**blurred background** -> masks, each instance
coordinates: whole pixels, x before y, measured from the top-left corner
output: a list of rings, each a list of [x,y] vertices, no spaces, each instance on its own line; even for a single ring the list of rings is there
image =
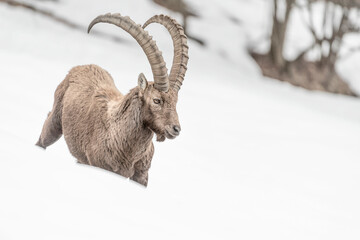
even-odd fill
[[[360,239],[360,234],[360,161],[360,79],[360,0],[200,0],[196,1],[184,0],[0,0],[0,192],[0,239],[117,239],[121,238],[182,239]],[[137,84],[137,75],[143,71],[150,81],[152,75],[150,65],[138,44],[124,31],[110,24],[97,24],[90,34],[85,33],[88,25],[96,16],[109,12],[130,16],[137,23],[142,24],[156,13],[170,15],[183,25],[188,38],[189,56],[188,70],[180,92],[177,108],[182,128],[181,134],[175,141],[155,142],[155,153],[149,175],[149,184],[146,189],[122,177],[94,167],[78,165],[69,152],[63,138],[44,151],[34,146],[48,112],[52,109],[54,91],[72,67],[91,63],[101,66],[111,74],[119,90],[125,94]],[[146,28],[157,43],[170,70],[173,56],[173,47],[170,35],[161,25],[153,24]]]

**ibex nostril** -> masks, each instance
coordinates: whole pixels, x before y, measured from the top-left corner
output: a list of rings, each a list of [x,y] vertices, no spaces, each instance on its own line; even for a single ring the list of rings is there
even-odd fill
[[[179,134],[180,130],[181,130],[180,126],[175,126],[177,125],[173,126],[173,129],[175,133]]]

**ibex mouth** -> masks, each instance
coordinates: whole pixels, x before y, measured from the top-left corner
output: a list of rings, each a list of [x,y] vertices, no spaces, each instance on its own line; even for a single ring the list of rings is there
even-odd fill
[[[166,138],[170,139],[174,139],[177,135],[173,135],[169,132],[166,130],[165,133]]]

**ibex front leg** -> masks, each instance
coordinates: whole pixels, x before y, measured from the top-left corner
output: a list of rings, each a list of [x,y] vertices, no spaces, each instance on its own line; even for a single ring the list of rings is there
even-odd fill
[[[135,170],[134,174],[130,179],[139,183],[140,184],[144,185],[146,187],[148,183],[148,170],[150,169],[152,157],[153,157],[154,149],[154,147],[152,143],[148,151],[144,153],[144,157],[134,165]]]

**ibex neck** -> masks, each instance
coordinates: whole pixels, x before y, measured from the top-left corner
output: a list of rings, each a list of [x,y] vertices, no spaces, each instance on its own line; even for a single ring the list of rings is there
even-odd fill
[[[145,145],[150,144],[153,134],[151,130],[144,126],[142,112],[142,102],[139,96],[139,92],[138,88],[134,88],[126,95],[120,100],[115,102],[112,106],[109,106],[111,123],[117,131],[113,133],[120,142],[128,146],[141,145]]]

